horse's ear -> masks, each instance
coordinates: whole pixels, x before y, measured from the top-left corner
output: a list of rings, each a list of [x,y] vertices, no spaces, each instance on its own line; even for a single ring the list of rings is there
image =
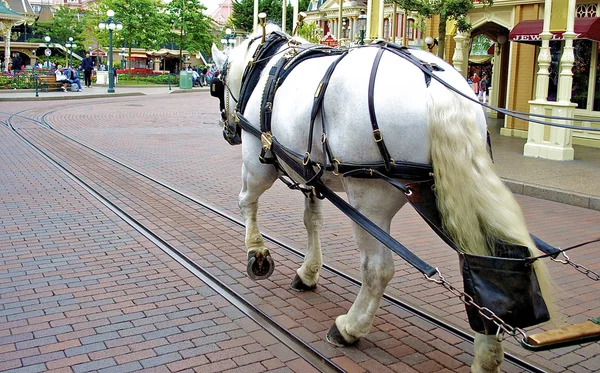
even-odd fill
[[[216,67],[220,70],[222,70],[224,64],[226,59],[226,55],[216,47],[217,46],[213,43],[211,50],[213,59],[215,61]]]

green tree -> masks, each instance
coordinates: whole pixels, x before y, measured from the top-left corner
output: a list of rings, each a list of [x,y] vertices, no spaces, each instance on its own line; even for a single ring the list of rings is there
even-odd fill
[[[233,10],[230,21],[236,29],[244,30],[248,32],[252,32],[254,27],[253,22],[254,0],[233,0]],[[267,15],[267,22],[281,26],[282,14],[282,0],[259,0],[259,12],[265,12]],[[289,33],[293,28],[292,24],[293,20],[293,6],[288,1],[288,5],[286,8],[286,29]],[[299,0],[299,11],[303,11],[307,10],[310,0]]]
[[[484,6],[491,6],[494,0],[401,0],[390,0],[390,2],[396,3],[402,9],[419,12],[417,13],[426,18],[430,18],[432,14],[437,14],[441,17],[438,26],[438,31],[439,35],[438,40],[438,55],[441,59],[444,57],[447,22],[452,20],[456,21],[457,30],[460,32],[467,32],[471,30],[471,25],[467,20],[467,13],[475,7],[474,2],[478,3]]]
[[[317,43],[323,38],[322,30],[320,30],[316,23],[304,23],[299,27],[298,34],[301,37],[312,43]]]
[[[114,45],[123,45],[127,47],[129,57],[131,57],[131,50],[133,46],[146,49],[158,49],[165,41],[169,30],[168,21],[168,17],[164,12],[160,12],[161,4],[160,0],[99,0],[98,9],[101,15],[101,19],[106,19],[106,12],[109,8],[115,12],[114,20],[121,22],[123,26],[122,30],[113,33],[113,37]],[[103,33],[107,34],[105,30]],[[99,29],[98,32],[102,33]]]
[[[211,32],[212,28],[209,17],[205,16],[202,11],[207,9],[197,0],[174,0],[166,5],[165,12],[168,16],[168,20],[170,27],[170,31],[169,40],[177,40],[180,50],[184,49],[191,53],[195,53],[200,52],[209,53],[211,46],[215,39]]]
[[[455,20],[457,29],[460,32],[467,32],[471,30],[471,25],[467,20],[467,13],[474,8],[474,0],[430,0],[431,14],[440,14],[440,21],[438,27],[439,37],[438,56],[443,59],[444,55],[446,30],[448,21]],[[478,0],[478,3],[486,6],[490,6],[493,4],[493,0]]]
[[[83,34],[84,24],[78,20],[78,10],[64,6],[60,6],[55,11],[52,19],[48,22],[36,22],[33,27],[36,34],[47,35],[51,37],[52,43],[64,46],[71,36],[73,38],[75,43],[79,46],[83,46]],[[68,50],[64,49],[65,58],[68,58]]]

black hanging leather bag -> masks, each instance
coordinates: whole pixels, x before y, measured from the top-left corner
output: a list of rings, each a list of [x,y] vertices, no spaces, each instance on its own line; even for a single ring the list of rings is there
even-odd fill
[[[496,252],[500,257],[479,256],[462,253],[458,256],[463,279],[465,293],[472,297],[475,304],[489,309],[507,324],[513,327],[523,328],[535,325],[550,320],[550,315],[541,293],[537,277],[533,267],[533,260],[527,258],[530,252],[526,247],[513,245],[498,244]],[[482,316],[476,307],[465,305],[470,325],[473,330],[482,334],[496,334],[498,327],[494,322]]]

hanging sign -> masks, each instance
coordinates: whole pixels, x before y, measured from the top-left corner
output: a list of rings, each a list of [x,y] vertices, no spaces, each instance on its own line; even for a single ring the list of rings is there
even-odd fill
[[[561,33],[566,31],[568,16],[568,12],[569,0],[553,0],[551,7],[550,30],[552,32],[559,32]]]
[[[325,45],[332,47],[337,47],[338,45],[338,41],[330,34],[327,35],[327,36],[322,39],[321,39],[319,43]]]

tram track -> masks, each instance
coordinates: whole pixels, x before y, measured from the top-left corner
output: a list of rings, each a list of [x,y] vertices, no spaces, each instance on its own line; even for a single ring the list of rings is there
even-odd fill
[[[147,239],[229,302],[258,325],[297,354],[307,362],[321,372],[333,373],[346,371],[277,322],[258,307],[253,305],[224,282],[204,268],[194,260],[149,228],[139,220],[127,213],[119,204],[114,202],[55,159],[40,147],[35,144],[20,133],[11,124],[12,115],[4,123],[46,160],[65,174],[72,180]],[[38,122],[36,119],[27,118],[27,119]],[[21,115],[17,115],[21,118],[26,119]],[[45,128],[51,129],[51,125]],[[38,124],[43,125],[40,120]]]
[[[243,224],[239,219],[235,218],[218,208],[204,201],[199,200],[178,189],[152,177],[106,154],[91,147],[72,137],[53,128],[46,118],[50,113],[61,109],[56,109],[44,114],[40,120],[29,118],[45,128],[49,129],[92,152],[158,185],[165,188],[192,203],[210,211],[222,218],[242,228]],[[425,311],[400,300],[385,293],[384,299],[392,305],[417,316],[438,327],[466,341],[473,342],[472,336],[463,330]],[[506,353],[506,360],[516,366],[526,371],[537,372],[546,372],[543,368],[530,363],[510,353]],[[272,235],[264,234],[267,240],[299,258],[303,257],[302,252]],[[361,282],[330,265],[323,265],[325,270],[359,287]],[[201,267],[183,253],[176,254],[174,250],[171,256],[180,257],[182,265],[189,269],[201,271]],[[150,229],[146,228],[141,224],[141,229],[149,232],[150,236],[155,235],[151,240],[159,245],[168,245],[168,243],[152,233]],[[129,216],[133,224],[138,220]],[[25,118],[22,114],[23,111],[18,113],[18,117]],[[30,142],[30,146],[36,146]],[[23,137],[24,141],[29,141]]]

